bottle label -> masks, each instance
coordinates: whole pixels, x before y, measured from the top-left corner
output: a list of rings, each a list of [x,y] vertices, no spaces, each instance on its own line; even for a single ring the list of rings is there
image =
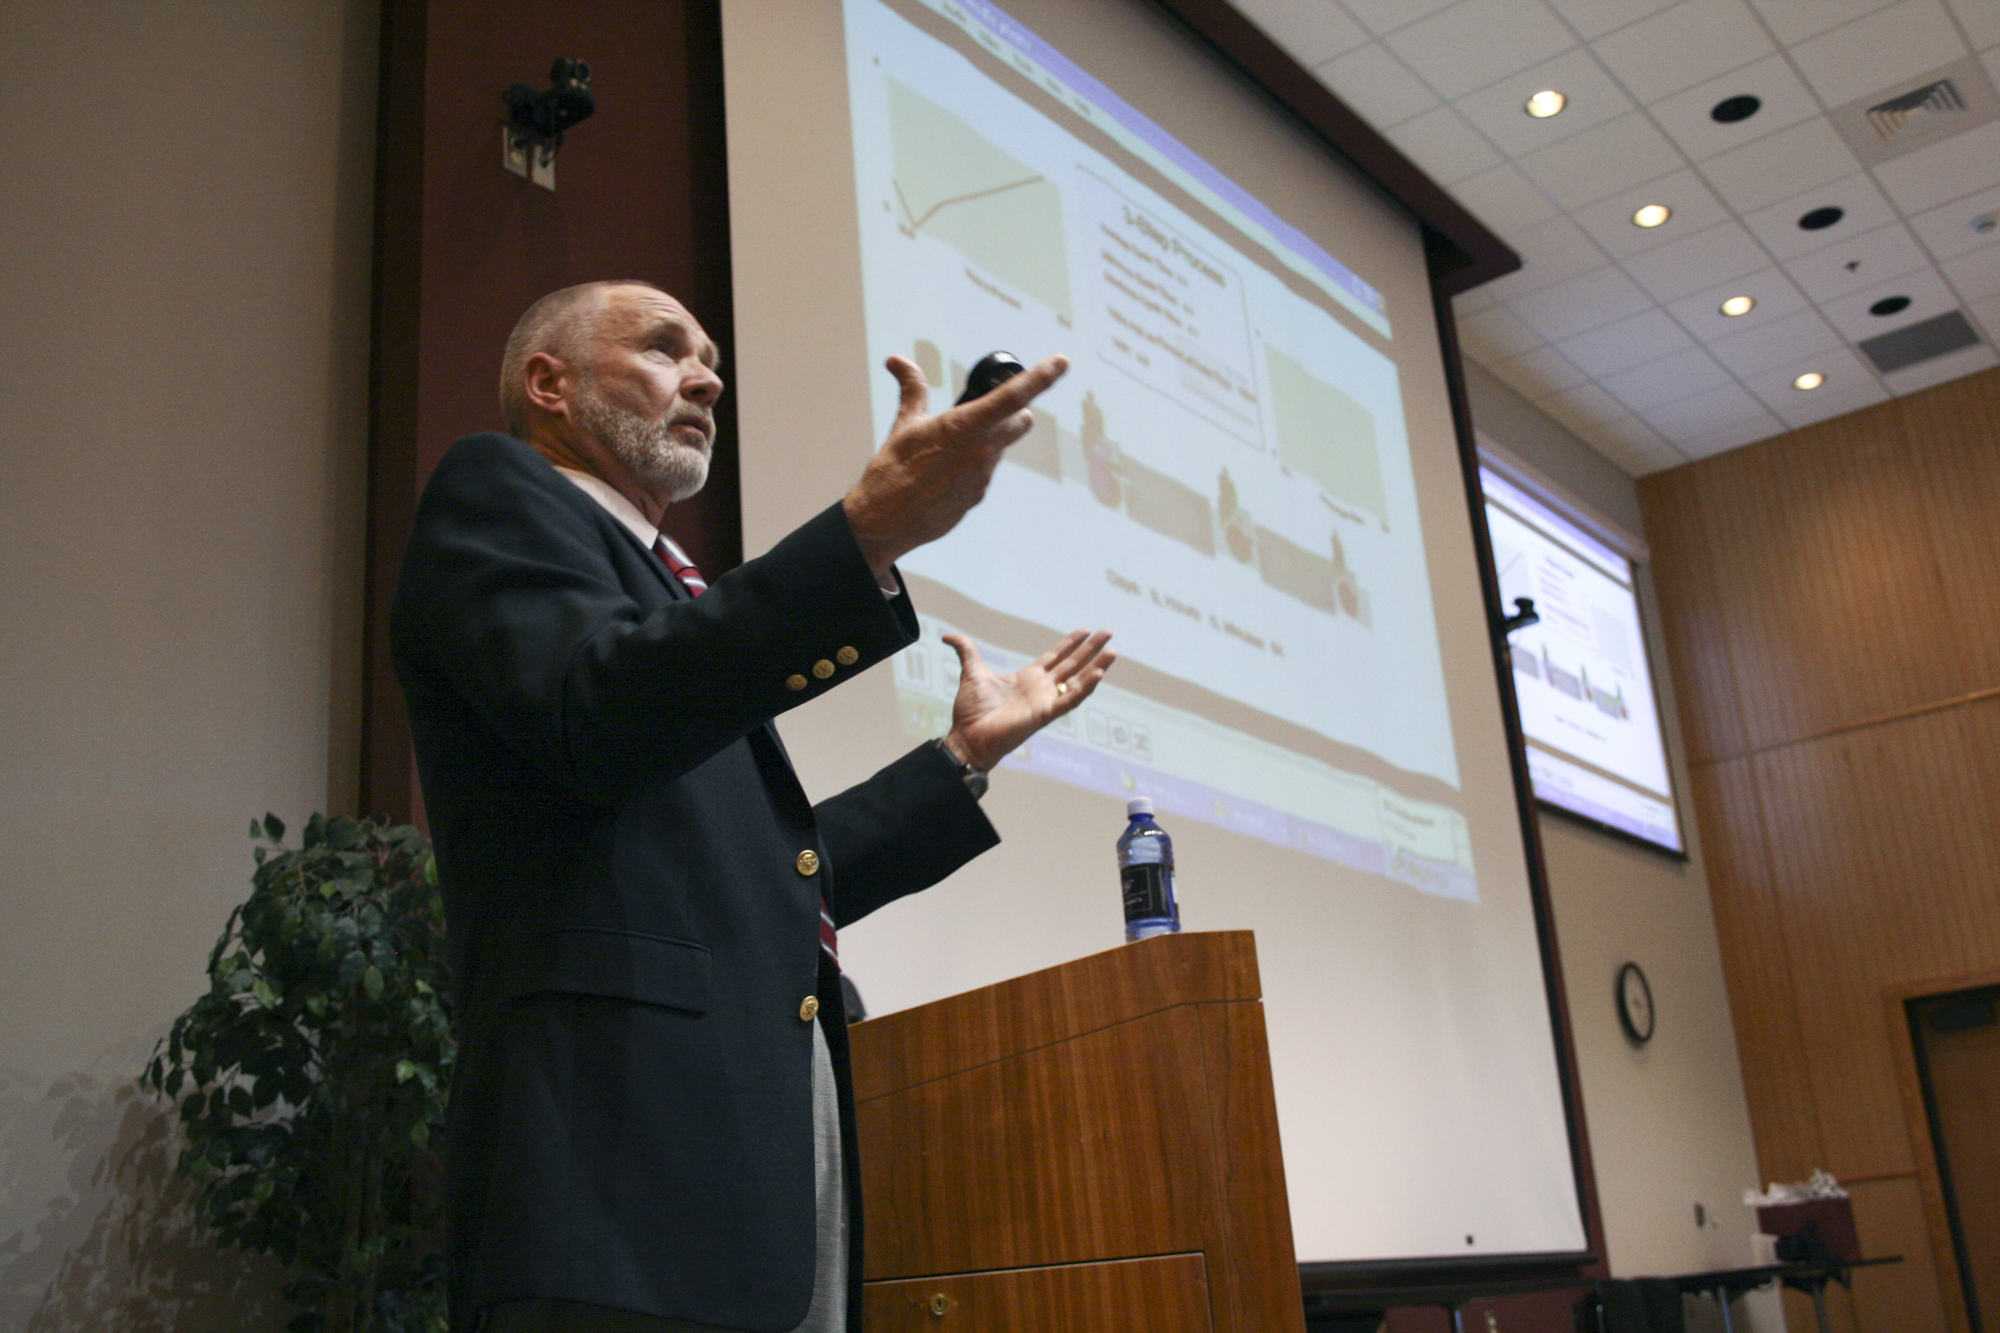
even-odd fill
[[[1172,872],[1163,864],[1155,862],[1128,865],[1121,869],[1125,919],[1129,922],[1152,918],[1176,918],[1173,895]]]

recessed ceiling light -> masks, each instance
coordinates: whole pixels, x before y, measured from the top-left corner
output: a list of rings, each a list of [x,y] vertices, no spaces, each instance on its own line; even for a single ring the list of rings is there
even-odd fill
[[[1553,90],[1542,90],[1533,94],[1525,103],[1525,112],[1533,118],[1549,118],[1561,112],[1566,107],[1566,96],[1560,92]]]
[[[1835,206],[1825,206],[1809,211],[1800,217],[1798,224],[1801,229],[1810,230],[1818,230],[1830,227],[1841,221],[1844,216],[1844,210]]]
[[[1632,223],[1643,228],[1652,228],[1661,225],[1671,217],[1671,211],[1667,206],[1659,204],[1649,204],[1638,209],[1632,217]]]
[[[1728,317],[1736,317],[1748,313],[1755,305],[1754,297],[1746,295],[1737,295],[1725,300],[1719,308],[1721,314]]]
[[[1879,317],[1887,317],[1901,312],[1911,305],[1911,298],[1905,295],[1894,295],[1877,301],[1869,307],[1869,314]]]
[[[1792,383],[1795,390],[1808,391],[1821,387],[1826,381],[1826,376],[1818,372],[1807,372],[1796,377]]]
[[[1761,107],[1761,100],[1753,95],[1743,94],[1726,98],[1715,104],[1710,113],[1714,121],[1726,124],[1742,121],[1755,114]]]

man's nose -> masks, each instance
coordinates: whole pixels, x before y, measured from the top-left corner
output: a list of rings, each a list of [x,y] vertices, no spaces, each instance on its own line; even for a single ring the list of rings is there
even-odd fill
[[[712,406],[721,396],[726,384],[717,372],[704,364],[696,362],[693,369],[683,381],[681,391],[683,396],[704,407]]]

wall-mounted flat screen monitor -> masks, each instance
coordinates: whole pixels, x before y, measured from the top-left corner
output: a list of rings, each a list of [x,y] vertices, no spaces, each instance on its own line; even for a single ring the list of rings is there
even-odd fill
[[[1540,621],[1509,635],[1509,654],[1535,796],[1542,804],[1673,853],[1685,852],[1638,600],[1633,562],[1525,488],[1482,466],[1487,521],[1504,605],[1511,610],[1517,597],[1531,598]]]

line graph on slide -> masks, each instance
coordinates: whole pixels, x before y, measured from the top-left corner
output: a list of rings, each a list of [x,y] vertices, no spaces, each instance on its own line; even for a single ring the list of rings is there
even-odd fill
[[[910,236],[927,235],[949,245],[992,277],[1051,309],[1065,324],[1071,321],[1071,296],[1060,187],[1055,182],[992,143],[960,117],[890,77],[887,81],[894,160],[893,186],[900,230]]]

